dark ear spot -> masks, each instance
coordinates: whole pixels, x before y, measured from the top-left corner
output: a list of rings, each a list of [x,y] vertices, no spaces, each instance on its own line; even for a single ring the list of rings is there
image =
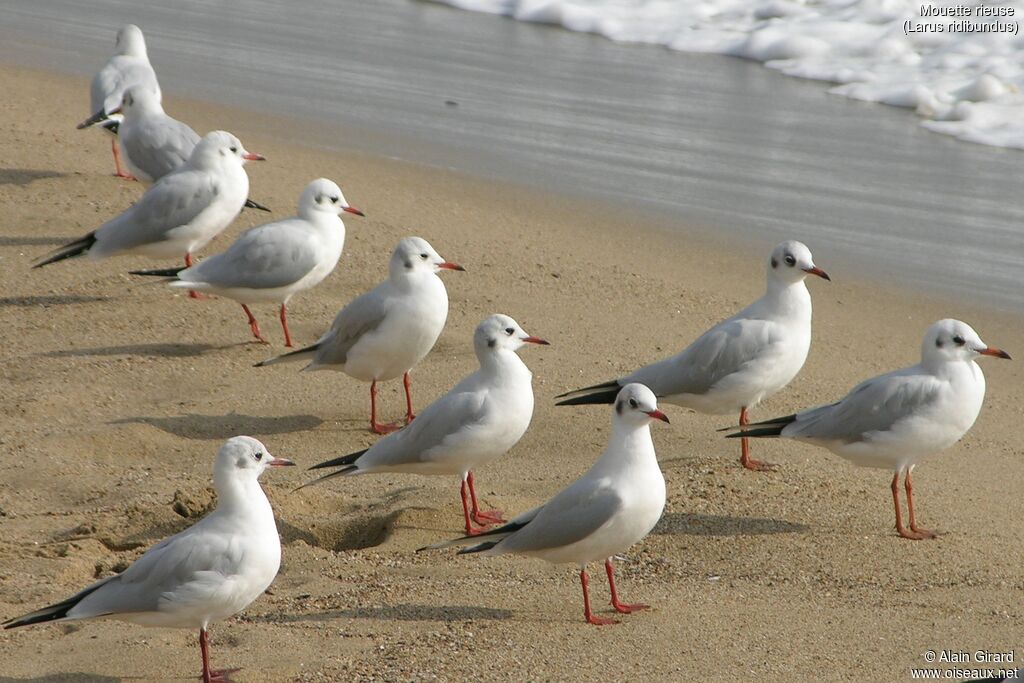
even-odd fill
[[[773,269],[777,268],[778,264],[778,262],[776,258],[772,257],[770,263],[770,264]]]
[[[621,400],[616,403],[615,409],[617,414],[622,415],[624,408],[624,401]]]
[[[412,261],[406,260],[404,263],[406,269],[412,269],[413,265]]]
[[[489,348],[494,348],[496,344],[496,339],[494,338],[489,338],[487,344]]]
[[[935,344],[936,342],[936,347],[941,348],[943,347],[943,343],[941,339],[937,338]]]
[[[315,200],[317,204],[321,204],[323,199],[323,195],[321,194],[317,194],[315,198]]]

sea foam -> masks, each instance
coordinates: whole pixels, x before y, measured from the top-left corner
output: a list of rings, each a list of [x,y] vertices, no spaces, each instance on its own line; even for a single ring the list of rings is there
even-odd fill
[[[907,0],[829,0],[799,2],[794,0],[438,0],[463,9],[506,15],[522,21],[555,24],[573,31],[598,34],[616,41],[657,44],[679,51],[725,54],[755,60],[789,75],[837,83],[830,92],[852,98],[914,109],[928,129],[977,143],[1024,149],[1024,41],[1018,27],[1024,20],[1024,3],[914,2]]]

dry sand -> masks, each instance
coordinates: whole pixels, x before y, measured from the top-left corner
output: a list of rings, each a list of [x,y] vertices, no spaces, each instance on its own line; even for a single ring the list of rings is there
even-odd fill
[[[821,450],[793,443],[757,442],[754,454],[782,464],[777,473],[755,474],[738,467],[738,445],[713,431],[735,418],[702,416],[668,406],[673,425],[653,428],[670,495],[662,523],[619,564],[623,597],[656,606],[605,629],[584,625],[575,570],[528,559],[463,557],[413,549],[459,533],[458,481],[453,477],[368,476],[289,493],[310,476],[301,469],[269,472],[264,480],[284,539],[283,565],[272,590],[238,617],[211,629],[215,666],[244,666],[236,680],[543,680],[642,677],[652,680],[906,680],[926,650],[1010,650],[1020,644],[1022,573],[1021,363],[984,360],[990,387],[981,417],[963,442],[918,469],[916,480],[921,521],[946,533],[934,542],[909,542],[894,536],[887,472],[853,467]],[[251,364],[281,350],[281,334],[270,305],[256,308],[273,347],[251,343],[241,309],[227,300],[200,302],[125,274],[130,268],[162,265],[143,259],[77,260],[29,271],[31,259],[101,224],[140,196],[141,186],[114,178],[107,139],[73,128],[87,113],[84,80],[6,68],[0,148],[0,346],[3,356],[0,510],[0,617],[10,617],[58,599],[129,562],[158,539],[187,526],[210,505],[211,460],[224,438],[249,433],[304,466],[370,445],[367,386],[335,373],[297,374],[295,365],[256,369]],[[270,161],[249,166],[254,198],[289,216],[304,183],[317,175],[335,179],[368,217],[346,219],[349,237],[340,266],[324,284],[292,301],[292,330],[299,344],[314,341],[341,305],[382,278],[391,246],[402,236],[420,234],[469,272],[445,274],[452,303],[448,326],[434,351],[414,372],[414,400],[422,407],[475,366],[470,331],[489,312],[506,312],[554,345],[521,352],[534,373],[537,408],[532,429],[507,457],[477,473],[486,503],[513,513],[540,503],[586,469],[603,446],[610,420],[606,409],[554,408],[555,393],[611,377],[676,350],[763,291],[762,261],[772,243],[734,245],[621,210],[354,153],[325,153],[306,147],[313,127],[175,98],[167,109],[199,129],[228,128]],[[942,316],[965,318],[991,344],[1024,353],[1022,319],[859,282],[857,273],[830,268],[829,253],[814,254],[834,282],[810,281],[815,307],[814,343],[805,369],[792,385],[752,413],[756,419],[835,399],[863,377],[915,362],[924,328]],[[0,680],[188,679],[200,669],[195,633],[95,621],[0,632]],[[268,218],[248,210],[206,252],[223,249],[238,232]],[[385,416],[402,413],[400,382],[382,391]],[[606,606],[607,586],[594,566],[594,601]]]

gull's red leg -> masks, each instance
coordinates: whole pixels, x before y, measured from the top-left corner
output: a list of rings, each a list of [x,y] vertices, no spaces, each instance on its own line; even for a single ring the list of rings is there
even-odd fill
[[[595,616],[592,612],[589,597],[589,580],[585,569],[580,569],[580,579],[583,593],[584,607],[584,613],[586,621],[591,624],[600,626],[603,625],[609,625],[619,623],[617,620]]]
[[[480,525],[485,526],[497,523],[503,523],[507,520],[502,519],[502,511],[493,509],[485,511],[480,510],[475,490],[473,473],[468,471],[466,479],[468,486],[472,507],[471,515],[474,522]]]
[[[614,579],[614,568],[610,558],[605,561],[605,567],[610,589],[611,597],[611,603],[615,610],[621,613],[628,614],[637,611],[649,608],[649,605],[643,604],[627,604],[619,602],[616,586]]]
[[[900,472],[898,469],[894,474],[891,484],[891,489],[894,503],[895,513],[895,527],[899,536],[913,540],[921,540],[927,537],[903,526],[901,507],[899,501],[899,478]]]
[[[468,492],[469,488],[466,477],[464,476],[461,483],[460,492],[464,515],[465,529],[466,536],[474,536],[479,534],[486,530],[486,528],[476,528],[472,526],[472,517],[470,509],[470,504]]]
[[[267,344],[269,343],[261,334],[257,321],[251,311],[246,304],[240,304],[248,317],[248,323],[254,337],[262,343]]]
[[[909,468],[905,476],[905,489],[907,500],[909,523],[911,531],[918,535],[923,539],[928,539],[937,538],[937,533],[918,527],[916,523],[913,501],[912,485],[911,476],[912,468]]]
[[[377,395],[376,388],[376,380],[372,380],[370,391],[371,399],[371,432],[378,434],[387,434],[398,429],[398,426],[394,424],[382,424],[377,422],[376,399]]]
[[[193,290],[189,290],[189,297],[195,299],[199,300],[208,299],[209,297],[198,292]],[[193,259],[192,254],[187,252],[185,256],[185,262],[186,268],[192,267],[194,263]]]
[[[116,137],[112,139],[112,152],[114,157],[116,170],[115,176],[121,178],[128,180],[138,180],[131,175],[123,171],[120,161],[120,154],[118,141]]]
[[[406,425],[415,419],[415,415],[413,411],[410,389],[410,376],[408,371],[403,374],[403,381],[407,405]]]
[[[774,464],[750,458],[750,452],[749,439],[746,437],[741,437],[741,464],[744,468],[755,471],[772,471],[777,467]],[[742,426],[749,424],[749,420],[746,407],[742,407],[738,423]]]
[[[199,639],[203,664],[202,679],[204,683],[231,683],[230,674],[239,671],[239,668],[235,668],[220,670],[214,670],[210,667],[208,635],[206,629],[201,629]]]
[[[282,302],[280,309],[280,318],[285,338],[285,347],[293,347],[287,323],[286,310],[286,304]]]

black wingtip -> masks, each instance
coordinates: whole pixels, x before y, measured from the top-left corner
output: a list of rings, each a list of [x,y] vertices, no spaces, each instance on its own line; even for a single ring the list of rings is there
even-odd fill
[[[311,466],[307,470],[313,470],[341,466],[350,466],[341,472],[345,472],[356,469],[354,464],[358,458],[365,454],[368,449],[365,449]]]
[[[114,575],[105,580],[99,581],[89,587],[62,601],[16,618],[8,619],[2,623],[4,630],[64,619],[70,610],[80,603],[83,599],[112,580],[117,580],[119,575]]]
[[[490,541],[482,543],[466,548],[460,549],[456,554],[470,554],[480,552],[491,549],[499,543],[499,541]]]
[[[175,277],[186,268],[180,267],[171,267],[173,268],[143,270],[129,271],[129,274],[141,276],[166,277]]]
[[[785,426],[786,425],[777,425],[779,426],[766,427],[735,432],[727,435],[725,438],[741,438],[750,437],[754,438],[763,437],[779,437]]]
[[[64,245],[58,248],[32,265],[33,269],[40,268],[46,265],[70,258],[80,256],[88,252],[96,241],[95,232],[91,232],[77,240]]]
[[[579,395],[571,396],[556,402],[555,406],[588,405],[602,404],[607,405],[613,404],[621,388],[616,383],[613,387],[602,390],[591,391],[587,393]],[[576,392],[568,392],[571,394]]]
[[[579,394],[592,392],[600,390],[613,389],[617,391],[620,387],[618,380],[609,381],[586,387],[579,389],[568,391],[554,397],[557,399],[563,398]]]
[[[103,109],[100,109],[85,120],[78,124],[76,128],[80,130],[92,126],[105,120],[109,117]]]
[[[243,208],[249,208],[258,210],[266,212],[271,212],[271,209],[265,206],[260,204],[249,198],[247,198]]]

